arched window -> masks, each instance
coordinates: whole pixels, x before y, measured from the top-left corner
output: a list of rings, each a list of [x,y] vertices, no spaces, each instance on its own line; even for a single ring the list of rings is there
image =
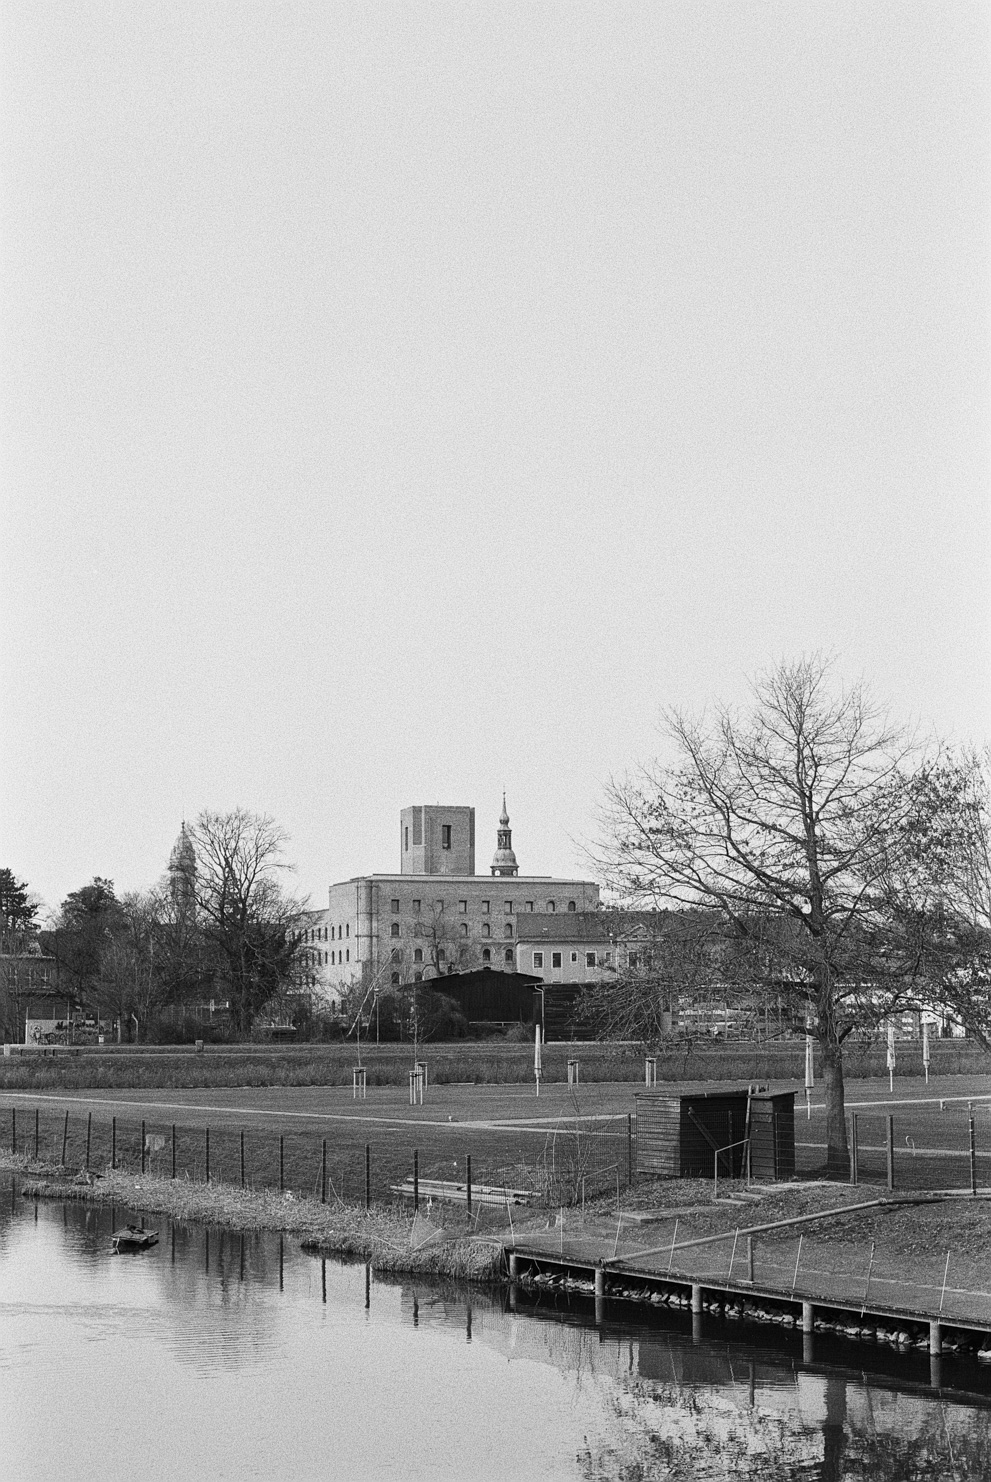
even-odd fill
[[[400,935],[400,926],[398,922],[393,922],[391,926],[391,936],[397,939]]]
[[[423,954],[422,949],[418,948],[414,950],[413,959],[415,963],[422,963],[423,959]]]
[[[446,953],[444,948],[437,948],[437,961],[441,962],[445,961],[446,957]]]
[[[397,963],[401,960],[401,952],[398,948],[392,950],[391,957],[392,962]]]
[[[573,900],[569,900],[567,908],[569,912],[573,913],[576,912],[576,902]]]
[[[555,901],[549,900],[547,903],[547,913],[554,913],[556,910],[556,906]]]
[[[491,927],[487,922],[482,925],[481,933],[484,939],[491,936]]]
[[[512,923],[506,923],[504,927],[504,938],[513,938],[513,927]]]
[[[511,966],[514,962],[514,954],[512,949],[507,949],[504,955],[506,964]]]
[[[460,936],[464,938],[468,937],[469,933],[469,929],[467,923],[461,923],[460,928]]]
[[[489,963],[491,960],[491,950],[488,948],[484,948],[481,955],[483,963]]]
[[[422,972],[416,972],[414,975],[414,982],[418,983],[423,981],[423,976]]]
[[[391,975],[391,982],[393,986],[398,986],[400,983],[400,974],[397,972],[393,972]]]

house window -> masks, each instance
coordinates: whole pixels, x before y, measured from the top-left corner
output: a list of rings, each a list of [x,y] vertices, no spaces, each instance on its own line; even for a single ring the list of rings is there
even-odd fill
[[[460,936],[464,938],[468,937],[469,933],[469,929],[467,923],[460,923]]]
[[[481,905],[481,910],[483,914],[488,914],[490,911],[490,900],[484,900],[480,903]]]
[[[391,961],[398,963],[401,959],[401,953],[400,949],[393,949],[391,955]]]
[[[483,923],[481,930],[482,938],[487,938],[491,936],[491,926],[487,923]]]
[[[335,965],[336,960],[334,950],[330,954],[331,965]]]
[[[413,899],[411,903],[412,911],[415,913],[419,913],[421,909],[421,901],[418,899]]]
[[[335,938],[335,928],[332,926],[330,929],[330,935],[332,940],[336,939]]]
[[[400,902],[399,898],[391,898],[391,911],[394,913],[398,913],[400,909]]]
[[[547,902],[547,913],[554,913],[556,909],[555,903],[552,899]]]
[[[533,957],[533,965],[535,969],[543,969],[543,952],[534,952]]]
[[[482,952],[482,959],[483,963],[489,963],[491,960],[491,949],[485,948]]]
[[[345,928],[345,933],[348,938],[350,934],[350,927],[348,922]]]
[[[573,951],[570,955],[571,961],[573,964],[578,962],[578,953]]]
[[[585,954],[586,968],[594,968],[597,966],[596,955],[593,951]]]
[[[442,962],[446,960],[446,954],[445,949],[441,947],[437,949],[437,961]]]
[[[561,952],[552,952],[552,968],[560,969],[562,965],[562,956]]]
[[[639,964],[639,958],[638,954],[630,952],[628,956],[628,964],[629,968],[634,969],[638,968]]]
[[[525,911],[532,913],[534,910],[534,902],[531,900],[525,902]]]
[[[441,825],[441,847],[445,850],[450,850],[452,846],[452,826],[448,824]]]
[[[504,956],[506,965],[514,965],[514,954],[512,949],[506,949]]]
[[[444,908],[444,900],[435,900],[434,905],[437,912],[442,912]]]
[[[458,905],[460,914],[467,914],[468,903],[467,900],[459,900]]]
[[[513,934],[513,927],[512,923],[506,923],[504,926],[504,937],[508,938],[512,938]]]
[[[397,972],[393,972],[391,975],[391,982],[393,986],[398,986],[400,982],[400,974]]]
[[[391,926],[391,936],[397,939],[400,935],[400,926],[398,922],[394,922]]]
[[[512,900],[508,900],[504,902],[504,914],[512,914],[513,910],[513,904]]]
[[[423,959],[423,952],[421,948],[414,949],[413,958],[414,963],[422,963]]]
[[[349,949],[347,949],[346,954],[346,961],[349,962],[350,960],[350,954]]]
[[[567,911],[572,913],[576,912],[576,902],[573,900],[569,900],[567,907]]]
[[[407,853],[409,849],[409,830],[408,826],[404,828],[404,848]]]
[[[418,983],[423,981],[423,976],[422,972],[416,972],[414,975],[414,982]]]

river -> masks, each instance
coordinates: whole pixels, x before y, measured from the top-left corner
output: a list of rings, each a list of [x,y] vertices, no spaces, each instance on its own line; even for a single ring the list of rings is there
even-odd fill
[[[513,1312],[505,1293],[469,1292],[420,1280],[376,1280],[363,1265],[317,1260],[277,1236],[232,1234],[155,1220],[161,1243],[145,1254],[113,1256],[109,1234],[128,1212],[24,1200],[10,1181],[0,1186],[0,1452],[5,1479],[301,1479],[611,1479],[728,1479],[759,1482],[904,1482],[991,1478],[991,1375],[945,1358],[936,1375],[923,1355],[903,1360],[835,1342],[803,1351],[801,1337],[781,1335],[779,1344],[715,1328],[695,1333],[679,1314],[651,1314],[648,1327],[613,1305],[597,1328],[590,1304],[572,1308],[518,1298]]]

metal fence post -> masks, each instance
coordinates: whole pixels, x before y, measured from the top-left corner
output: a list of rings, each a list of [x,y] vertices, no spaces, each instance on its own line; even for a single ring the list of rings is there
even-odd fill
[[[176,1126],[172,1123],[171,1134],[171,1176],[173,1180],[176,1178]]]
[[[894,1125],[894,1117],[889,1115],[887,1119],[887,1186],[889,1191],[893,1191],[895,1187]]]
[[[141,1125],[141,1170],[142,1176],[145,1172],[146,1144],[146,1125],[143,1119]]]
[[[321,1203],[326,1204],[327,1182],[327,1142],[325,1137],[322,1141],[321,1180]],[[242,1135],[242,1155],[243,1153],[243,1133]],[[242,1184],[243,1182],[243,1173],[242,1175]]]
[[[85,1163],[85,1167],[87,1171],[89,1170],[90,1160],[91,1136],[92,1120],[92,1112],[89,1112],[87,1118],[86,1154]]]
[[[112,1136],[111,1159],[111,1169],[116,1170],[116,1116],[112,1116]]]
[[[64,1167],[66,1163],[69,1117],[69,1113],[67,1110],[65,1117],[63,1133],[61,1161],[60,1166]]]
[[[969,1116],[969,1160],[971,1191],[972,1195],[977,1195],[977,1170],[975,1124],[974,1116]]]
[[[210,1129],[206,1126],[205,1133],[205,1181],[208,1185],[210,1181]]]
[[[472,1175],[471,1154],[466,1154],[466,1195],[467,1211],[470,1216],[472,1207]]]
[[[855,1187],[859,1181],[859,1153],[858,1120],[857,1113],[853,1111],[851,1115],[850,1138],[850,1181]]]
[[[367,1211],[370,1207],[371,1177],[371,1152],[370,1145],[365,1144],[365,1206]]]
[[[16,1155],[16,1107],[11,1107],[11,1152]]]
[[[245,1185],[245,1153],[244,1130],[240,1128],[239,1143],[240,1186],[243,1189]]]
[[[284,1134],[280,1134],[279,1143],[279,1189],[280,1195],[284,1190]]]
[[[632,1113],[627,1113],[627,1159],[628,1187],[632,1188],[634,1181],[633,1136],[633,1122]]]
[[[419,1204],[419,1180],[418,1157],[418,1149],[413,1149],[413,1186],[414,1210],[418,1212]]]
[[[39,1155],[40,1112],[38,1108],[36,1108],[35,1121],[34,1157],[37,1162]]]

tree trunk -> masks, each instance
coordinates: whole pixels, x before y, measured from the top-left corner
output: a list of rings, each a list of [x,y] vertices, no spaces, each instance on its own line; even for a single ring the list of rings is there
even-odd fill
[[[842,1046],[835,1041],[822,1039],[820,1045],[822,1054],[826,1105],[827,1177],[841,1179],[849,1176],[849,1151],[847,1135],[842,1058]]]

